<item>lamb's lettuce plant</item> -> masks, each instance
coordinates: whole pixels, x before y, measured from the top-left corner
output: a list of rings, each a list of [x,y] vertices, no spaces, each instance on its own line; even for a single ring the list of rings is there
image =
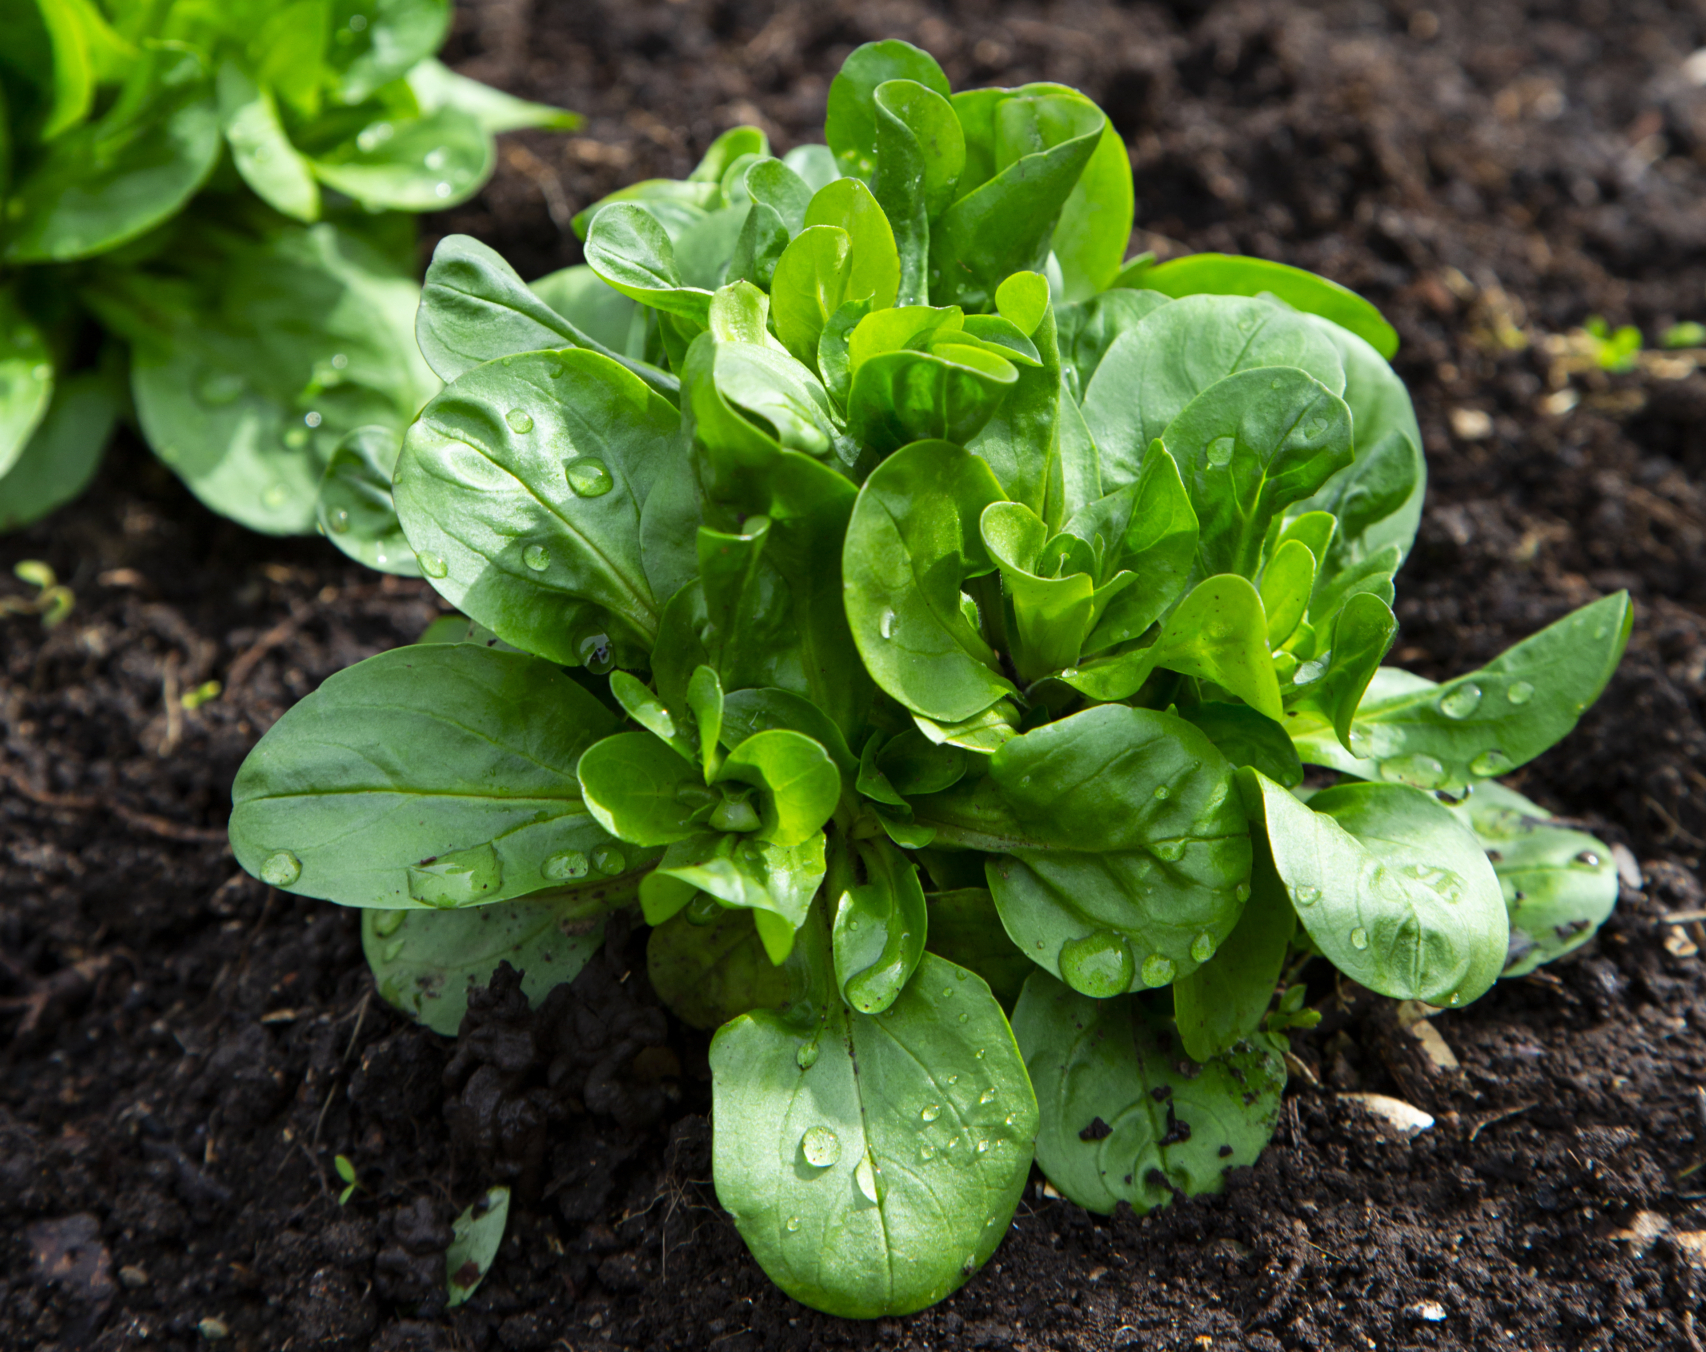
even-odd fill
[[[390,519],[376,506],[374,530],[405,539],[438,591],[468,618],[331,678],[268,732],[237,777],[231,835],[240,862],[272,884],[357,907],[386,997],[448,1032],[463,989],[512,951],[538,986],[577,971],[609,906],[637,905],[652,926],[648,970],[660,995],[711,1042],[718,1194],[765,1271],[798,1300],[847,1316],[913,1311],[941,1298],[990,1256],[1035,1159],[1062,1193],[1101,1212],[1216,1189],[1267,1142],[1285,1081],[1283,1029],[1309,1022],[1294,969],[1315,954],[1377,993],[1454,1007],[1590,935],[1616,891],[1603,849],[1492,782],[1560,739],[1610,679],[1630,629],[1626,595],[1596,601],[1466,677],[1439,686],[1381,665],[1395,634],[1393,579],[1414,537],[1425,473],[1420,438],[1383,319],[1343,287],[1273,263],[1217,256],[1124,263],[1133,191],[1118,139],[1094,104],[1055,84],[953,93],[925,53],[891,41],[857,49],[830,89],[826,145],[774,157],[755,129],[728,132],[687,180],[643,182],[581,213],[588,263],[529,287],[482,245],[446,239],[429,272],[416,333],[444,388],[407,432]],[[1332,787],[1305,787],[1305,763],[1339,772]]]
[[[0,530],[26,524],[76,495],[93,475],[110,430],[129,402],[148,442],[208,506],[261,531],[311,531],[323,472],[346,432],[372,424],[388,434],[361,442],[385,495],[403,430],[439,385],[409,340],[418,299],[411,214],[463,202],[492,172],[495,133],[525,126],[573,127],[573,114],[516,99],[451,72],[433,58],[449,27],[450,0],[12,0],[0,15]],[[334,540],[350,509],[348,469],[340,471],[328,515]],[[412,553],[368,548],[366,562],[412,571]]]

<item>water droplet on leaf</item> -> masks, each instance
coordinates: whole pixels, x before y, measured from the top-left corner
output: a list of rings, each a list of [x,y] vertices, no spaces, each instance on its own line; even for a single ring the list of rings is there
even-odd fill
[[[1186,841],[1174,839],[1152,842],[1149,846],[1149,851],[1157,858],[1167,862],[1176,862],[1183,858],[1186,850]]]
[[[340,534],[346,533],[350,528],[350,514],[346,509],[338,508],[328,514],[328,526],[333,533]]]
[[[589,861],[583,852],[575,850],[566,850],[552,855],[545,860],[541,868],[542,876],[553,881],[566,881],[587,877],[589,870]]]
[[[892,638],[896,613],[891,609],[884,609],[879,619],[879,634],[886,640]]]
[[[601,633],[594,633],[582,638],[577,646],[577,652],[583,664],[591,674],[600,675],[608,673],[614,666],[614,659],[608,635]]]
[[[607,876],[615,876],[621,873],[626,866],[626,860],[622,850],[612,845],[605,845],[597,848],[592,855],[592,865],[601,873]]]
[[[1130,946],[1124,937],[1111,931],[1099,931],[1089,935],[1069,940],[1062,945],[1058,957],[1060,972],[1067,984],[1081,993],[1096,998],[1106,998],[1125,993],[1130,987],[1137,966]]]
[[[1405,784],[1424,789],[1434,789],[1444,782],[1447,776],[1445,766],[1436,758],[1423,752],[1389,759],[1380,764],[1381,778],[1389,782]]]
[[[531,415],[522,408],[512,408],[505,415],[505,421],[513,431],[519,434],[524,434],[532,431],[534,427],[534,421]]]
[[[1512,683],[1507,689],[1506,698],[1510,703],[1520,705],[1524,704],[1529,701],[1534,692],[1534,686],[1525,680]]]
[[[301,875],[301,864],[299,858],[291,851],[277,851],[266,858],[260,866],[260,876],[263,881],[275,887],[287,887],[295,883]]]
[[[1467,718],[1480,704],[1482,697],[1482,689],[1473,682],[1466,682],[1453,688],[1440,698],[1439,708],[1446,716],[1455,719]]]
[[[801,1150],[808,1164],[816,1168],[827,1168],[834,1165],[840,1158],[841,1146],[838,1138],[832,1130],[823,1126],[813,1126],[803,1134],[800,1145]]]
[[[1144,962],[1141,975],[1144,983],[1151,987],[1159,987],[1171,983],[1176,973],[1176,965],[1172,960],[1160,954],[1151,954]]]
[[[1296,904],[1300,906],[1310,906],[1319,901],[1322,895],[1321,889],[1315,885],[1305,884],[1292,888],[1292,895]]]
[[[417,560],[423,574],[429,578],[436,579],[446,577],[448,569],[445,560],[439,555],[428,552],[417,552]]]
[[[530,569],[537,572],[546,570],[550,564],[550,556],[548,551],[543,547],[537,544],[530,544],[523,551],[523,562]]]
[[[602,496],[610,491],[614,484],[613,478],[604,463],[598,459],[588,458],[569,462],[565,468],[565,477],[572,491],[582,498],[594,498]]]
[[[820,1055],[819,1042],[815,1039],[801,1045],[797,1051],[795,1059],[798,1067],[802,1070],[810,1069],[817,1061]]]
[[[1515,768],[1515,762],[1501,750],[1492,749],[1478,755],[1470,764],[1471,771],[1478,776],[1489,777],[1506,773]]]
[[[502,883],[502,866],[493,845],[487,843],[464,850],[450,852],[407,868],[409,894],[417,901],[439,908],[455,908],[490,899]]]
[[[1223,436],[1211,442],[1206,451],[1206,459],[1209,466],[1220,469],[1230,463],[1235,447],[1235,439],[1230,436]]]
[[[855,1169],[855,1180],[860,1192],[873,1204],[878,1203],[880,1199],[876,1169],[869,1155],[867,1153],[859,1162]]]
[[[933,1122],[939,1118],[941,1110],[940,1105],[932,1103],[924,1106],[921,1110],[920,1115],[921,1119],[926,1122]]]
[[[790,1217],[786,1223],[786,1228],[788,1232],[793,1233],[798,1232],[802,1226],[799,1217]]]
[[[1190,954],[1193,960],[1200,964],[1209,961],[1215,952],[1216,946],[1213,936],[1205,932],[1199,935],[1193,942],[1190,949]]]
[[[979,1101],[982,1104],[987,1104],[995,1101],[997,1097],[997,1091],[992,1087],[985,1089],[980,1096]]]
[[[1349,939],[1352,946],[1359,950],[1364,950],[1368,947],[1369,939],[1366,929],[1358,927],[1350,931]]]

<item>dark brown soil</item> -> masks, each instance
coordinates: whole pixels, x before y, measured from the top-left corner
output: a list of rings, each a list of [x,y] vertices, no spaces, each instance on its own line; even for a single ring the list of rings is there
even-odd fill
[[[483,0],[461,10],[450,57],[471,73],[590,115],[578,137],[511,137],[489,190],[431,228],[475,232],[533,275],[578,259],[566,216],[624,180],[685,170],[724,126],[757,120],[784,146],[815,132],[830,75],[857,41],[903,35],[936,52],[957,84],[1054,78],[1089,90],[1131,141],[1143,245],[1248,251],[1316,268],[1374,297],[1398,325],[1434,471],[1429,510],[1401,586],[1399,659],[1430,676],[1463,669],[1594,595],[1628,586],[1641,607],[1629,659],[1581,730],[1514,782],[1639,858],[1645,880],[1588,950],[1434,1022],[1462,1069],[1435,1073],[1381,1003],[1320,985],[1327,1021],[1307,1040],[1273,1147],[1227,1191],[1146,1217],[1098,1218],[1031,1188],[1002,1250],[958,1295],[912,1319],[853,1324],[806,1311],[770,1289],[715,1206],[709,1180],[704,1041],[664,1017],[637,980],[639,937],[618,937],[583,979],[533,1014],[496,988],[455,1044],[407,1024],[374,996],[351,913],[275,893],[239,873],[221,840],[232,774],[261,731],[332,671],[417,635],[439,608],[426,587],[364,574],[319,541],[268,541],[211,518],[133,443],[118,448],[90,498],[0,548],[0,562],[46,558],[75,589],[78,609],[49,634],[29,616],[0,619],[0,1343],[7,1348],[187,1348],[225,1336],[234,1348],[711,1348],[1700,1349],[1690,1233],[1706,1229],[1706,1132],[1697,1085],[1706,1083],[1706,933],[1659,924],[1665,913],[1698,910],[1706,820],[1706,375],[1582,379],[1580,404],[1548,399],[1551,360],[1538,341],[1598,313],[1655,334],[1671,320],[1706,317],[1706,95],[1680,64],[1706,40],[1706,13],[1679,0],[1433,0],[1028,5],[660,0]],[[448,1218],[495,1180],[518,1189],[497,1267],[468,1306],[445,1314],[440,1296]],[[1349,1089],[1401,1094],[1440,1119],[1408,1141],[1335,1096]],[[354,1161],[364,1189],[340,1208],[334,1155]],[[212,678],[227,692],[190,713],[176,697]]]

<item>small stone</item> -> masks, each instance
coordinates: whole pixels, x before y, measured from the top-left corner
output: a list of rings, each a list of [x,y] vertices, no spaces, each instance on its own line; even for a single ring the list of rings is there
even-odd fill
[[[202,1337],[208,1341],[221,1341],[229,1337],[229,1327],[221,1318],[210,1316],[199,1320],[197,1327]]]
[[[1359,1093],[1340,1093],[1339,1100],[1356,1104],[1366,1111],[1407,1135],[1431,1129],[1436,1122],[1433,1116],[1406,1102],[1383,1094]]]
[[[1405,1307],[1405,1314],[1414,1319],[1435,1323],[1443,1321],[1447,1318],[1447,1312],[1443,1305],[1436,1301],[1424,1300]]]
[[[142,1267],[134,1265],[125,1265],[120,1268],[118,1275],[121,1282],[127,1289],[136,1290],[149,1284],[149,1275]]]

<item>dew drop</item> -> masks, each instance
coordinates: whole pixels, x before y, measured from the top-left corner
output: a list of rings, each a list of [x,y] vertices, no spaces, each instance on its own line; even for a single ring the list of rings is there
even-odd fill
[[[975,1059],[980,1060],[984,1059],[986,1053],[985,1049],[979,1049],[975,1054]]]
[[[1251,894],[1251,888],[1249,882],[1241,882],[1234,888],[1234,895],[1237,901],[1242,902],[1247,902]]]
[[[1152,842],[1148,847],[1151,854],[1166,862],[1176,862],[1183,858],[1186,850],[1186,841],[1175,839]]]
[[[801,1220],[797,1217],[790,1217],[786,1223],[786,1228],[788,1232],[793,1233],[798,1232],[801,1227]]]
[[[446,576],[448,571],[446,561],[440,556],[430,552],[417,552],[417,560],[423,574],[429,578],[442,578]]]
[[[1292,895],[1296,904],[1300,906],[1311,906],[1320,900],[1322,893],[1319,887],[1308,884],[1303,884],[1292,889]]]
[[[1394,757],[1382,762],[1380,766],[1381,777],[1388,782],[1405,784],[1424,789],[1437,788],[1447,777],[1445,767],[1437,758],[1422,752],[1409,755]]]
[[[1588,867],[1598,867],[1602,862],[1600,857],[1596,852],[1589,850],[1584,850],[1573,857],[1572,862]]]
[[[505,415],[505,421],[513,431],[519,434],[524,434],[532,431],[534,427],[534,421],[531,415],[522,408],[512,408]]]
[[[577,644],[577,652],[583,664],[592,675],[601,675],[608,673],[615,665],[608,635],[601,633],[587,635]]]
[[[815,1037],[812,1041],[802,1044],[797,1051],[795,1059],[798,1067],[802,1070],[808,1070],[816,1063],[820,1055],[820,1046]]]
[[[503,873],[502,864],[492,844],[486,843],[466,849],[442,854],[407,868],[407,887],[412,898],[427,905],[448,909],[475,904],[488,899],[501,885]]]
[[[586,877],[589,872],[589,862],[584,852],[573,850],[566,850],[554,854],[548,857],[541,866],[541,872],[544,877],[553,881],[565,881]]]
[[[1017,1113],[1009,1113],[1004,1119],[1004,1125],[1011,1126],[1015,1125],[1017,1120]]]
[[[1214,468],[1222,468],[1229,464],[1235,448],[1235,439],[1230,436],[1222,436],[1211,442],[1206,451],[1207,464]]]
[[[614,480],[604,463],[598,459],[588,458],[569,462],[564,469],[568,485],[574,493],[583,498],[596,498],[608,493],[614,485]]]
[[[952,1074],[947,1077],[946,1082],[950,1085],[956,1084],[959,1077],[957,1074]]]
[[[982,1104],[988,1104],[994,1102],[997,1097],[997,1092],[995,1088],[991,1087],[985,1089],[980,1096],[979,1101]]]
[[[939,1118],[941,1110],[940,1105],[932,1103],[924,1106],[920,1113],[921,1119],[926,1122],[934,1122]]]
[[[969,1013],[962,1012],[958,1017],[958,1021],[963,1024],[969,1021]]]
[[[277,851],[267,857],[260,866],[260,876],[263,881],[274,887],[287,887],[295,883],[301,875],[301,864],[299,858],[291,851]]]
[[[1160,954],[1151,954],[1144,962],[1141,973],[1143,981],[1148,987],[1159,987],[1171,983],[1176,973],[1176,965],[1172,960]]]
[[[627,862],[623,852],[615,846],[606,845],[598,847],[592,854],[592,866],[605,876],[615,876],[623,872]]]
[[[841,1147],[839,1139],[833,1131],[823,1126],[815,1126],[806,1130],[801,1139],[800,1147],[807,1163],[815,1168],[827,1168],[832,1166],[840,1159]]]
[[[1154,799],[1163,801],[1169,798],[1170,794],[1170,790],[1168,786],[1164,785],[1159,785],[1154,791],[1152,795]]]
[[[1515,768],[1515,762],[1501,750],[1492,749],[1478,755],[1470,764],[1471,771],[1478,776],[1489,777],[1506,773]]]
[[[375,933],[381,937],[388,937],[395,933],[403,924],[406,918],[406,912],[401,909],[382,911],[375,920],[374,925]]]
[[[1507,689],[1506,698],[1510,703],[1520,705],[1527,703],[1531,698],[1534,692],[1534,686],[1525,680],[1512,683]]]
[[[1453,719],[1463,719],[1473,713],[1482,700],[1482,689],[1473,682],[1466,682],[1452,688],[1439,699],[1439,707],[1442,713]]]
[[[430,151],[424,156],[423,163],[427,169],[435,172],[443,168],[448,159],[445,147],[437,147]]]
[[[543,546],[536,544],[530,544],[523,551],[523,562],[530,569],[536,572],[546,571],[550,564],[550,554]]]
[[[331,531],[336,534],[346,533],[350,528],[350,515],[347,509],[338,508],[328,514],[328,525]]]
[[[936,1152],[933,1146],[929,1142],[925,1142],[920,1145],[919,1152],[919,1158],[924,1161],[928,1161],[934,1158]]]
[[[1190,954],[1193,960],[1198,963],[1204,963],[1210,960],[1215,952],[1216,946],[1213,936],[1205,932],[1199,935],[1193,942],[1190,949]]]
[[[1067,984],[1081,993],[1096,998],[1108,998],[1128,991],[1137,967],[1130,946],[1124,937],[1111,931],[1099,931],[1089,935],[1069,940],[1062,945],[1058,956],[1059,970]]]
[[[1350,932],[1349,939],[1352,946],[1360,951],[1368,948],[1369,938],[1366,929],[1358,927]]]
[[[895,619],[895,612],[891,609],[884,609],[879,619],[879,633],[884,640],[892,639]]]
[[[1319,679],[1325,672],[1329,664],[1326,659],[1316,659],[1300,664],[1292,678],[1293,684],[1299,686],[1310,684]]]
[[[868,1201],[874,1204],[880,1200],[876,1170],[870,1157],[867,1153],[859,1162],[855,1169],[855,1181],[860,1191]]]
[[[977,1142],[976,1149],[976,1153],[981,1155],[987,1152],[990,1147],[990,1143],[988,1139],[981,1139]]]
[[[1304,430],[1305,439],[1313,440],[1319,437],[1326,429],[1328,425],[1328,420],[1324,418],[1317,418],[1312,420]]]

